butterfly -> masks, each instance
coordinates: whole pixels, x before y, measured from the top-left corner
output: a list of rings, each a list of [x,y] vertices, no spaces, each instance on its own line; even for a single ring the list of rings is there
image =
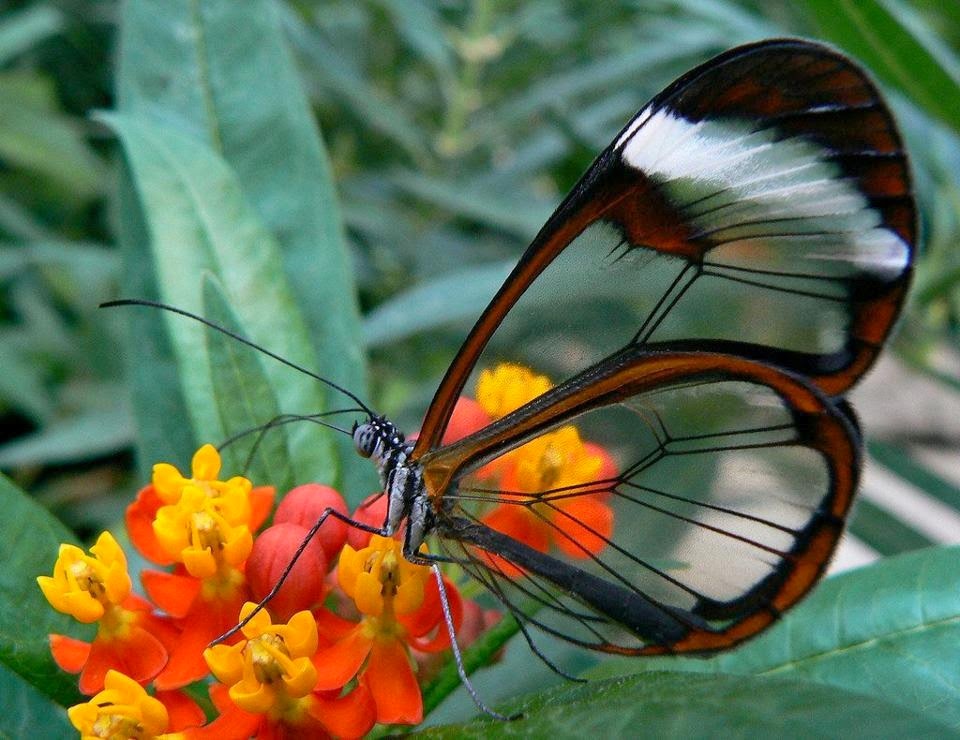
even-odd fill
[[[807,593],[823,574],[840,538],[857,489],[862,453],[861,430],[843,395],[873,364],[899,314],[910,278],[917,228],[907,157],[890,111],[866,73],[839,52],[814,42],[783,39],[737,47],[686,73],[646,104],[601,153],[539,232],[468,335],[432,399],[416,442],[407,442],[389,420],[373,416],[353,430],[357,449],[377,464],[388,500],[388,531],[405,524],[405,553],[416,560],[428,539],[440,545],[435,559],[456,562],[490,589],[520,621],[590,649],[623,654],[706,652],[728,648],[766,628]],[[533,442],[570,425],[613,453],[617,471],[595,479],[520,491],[485,485],[476,475]],[[529,362],[559,382],[461,440],[443,442],[457,401],[473,375],[501,360]],[[496,506],[521,510],[552,533],[556,547],[534,546],[491,524],[489,513]],[[576,501],[603,498],[613,524],[578,520]]]
[[[598,157],[544,225],[469,333],[438,387],[415,441],[344,389],[368,414],[351,432],[358,452],[377,466],[388,507],[383,527],[350,523],[383,534],[402,533],[405,557],[420,563],[454,563],[481,583],[521,622],[586,648],[620,654],[704,653],[729,648],[767,628],[817,584],[837,546],[856,493],[862,458],[862,433],[844,395],[873,364],[898,317],[910,280],[918,224],[906,154],[892,115],[868,75],[846,56],[818,43],[776,38],[732,49],[684,74],[640,109]],[[536,391],[456,440],[450,433],[455,407],[468,385],[504,368],[533,367]],[[522,451],[539,450],[540,460],[575,456],[575,475],[552,475],[550,464],[521,476],[515,469]]]

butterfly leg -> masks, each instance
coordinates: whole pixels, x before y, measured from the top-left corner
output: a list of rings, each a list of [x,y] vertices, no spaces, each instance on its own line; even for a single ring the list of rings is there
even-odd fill
[[[518,719],[523,715],[517,714],[508,716],[501,714],[490,708],[482,701],[468,676],[465,668],[455,632],[451,608],[439,565],[434,562],[431,566],[438,586],[440,599],[445,623],[449,637],[454,660],[460,680],[478,709],[485,714],[499,720],[507,721]]]
[[[388,536],[386,529],[359,522],[332,508],[326,508],[305,536],[282,572],[276,583],[269,592],[243,620],[226,632],[211,642],[211,646],[221,643],[240,630],[276,596],[295,564],[306,548],[328,517],[336,518],[350,526],[363,531],[383,536]]]

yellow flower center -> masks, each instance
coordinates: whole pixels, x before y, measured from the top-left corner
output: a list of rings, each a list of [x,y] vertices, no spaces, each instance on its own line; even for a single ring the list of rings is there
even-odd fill
[[[92,556],[85,554],[83,550],[73,545],[62,544],[51,576],[38,577],[37,582],[50,604],[56,609],[86,623],[97,621],[115,605],[120,604],[129,595],[131,584],[124,554],[109,532],[103,532],[91,550]]]
[[[234,645],[217,645],[204,651],[204,658],[219,681],[230,686],[229,693],[233,701],[243,710],[258,714],[268,713],[294,716],[303,711],[303,706],[294,700],[306,697],[313,689],[318,678],[311,659],[317,649],[318,641],[316,622],[309,611],[298,612],[285,624],[272,625],[268,612],[264,610],[255,614],[242,630],[247,639]],[[240,613],[241,620],[251,613],[256,604],[246,603]]]
[[[251,510],[245,493],[234,493],[212,498],[200,487],[187,485],[177,503],[162,507],[158,511],[153,525],[157,539],[171,557],[183,563],[190,574],[198,578],[207,578],[239,566],[249,555],[253,541],[249,526]]]
[[[566,488],[588,483],[596,478],[602,465],[601,458],[588,452],[574,426],[566,426],[535,439],[511,453],[516,463],[516,484],[521,491],[532,493]],[[557,495],[564,494],[561,489]]]
[[[367,629],[373,633],[385,636],[396,636],[402,632],[402,627],[396,620],[396,615],[406,615],[418,609],[423,603],[425,582],[430,576],[429,568],[411,563],[403,557],[401,544],[395,539],[374,535],[367,547],[357,551],[346,545],[341,553],[338,568],[338,578],[343,591],[354,600],[360,612],[367,617]]]
[[[100,738],[121,738],[133,740],[145,740],[154,736],[147,732],[140,722],[136,719],[119,714],[101,714],[93,724],[92,728],[94,736]]]
[[[289,670],[291,661],[283,639],[278,635],[268,633],[249,641],[246,650],[255,676],[260,683],[274,683],[281,679]]]
[[[123,674],[111,669],[107,672],[104,682],[105,688],[89,701],[69,708],[68,715],[71,722],[83,737],[141,740],[153,739],[167,730],[169,720],[167,710],[161,702],[148,694],[137,682]]]
[[[106,590],[102,580],[97,572],[98,569],[92,568],[85,558],[70,564],[66,570],[67,578],[76,589],[86,592],[99,601],[103,602],[106,598]]]

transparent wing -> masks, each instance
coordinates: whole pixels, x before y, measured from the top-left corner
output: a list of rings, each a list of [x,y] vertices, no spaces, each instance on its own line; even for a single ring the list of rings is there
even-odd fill
[[[871,365],[897,316],[909,278],[915,235],[915,211],[905,153],[890,113],[865,73],[838,52],[810,42],[778,39],[735,49],[684,75],[643,108],[604,151],[543,228],[471,332],[440,385],[421,430],[415,457],[439,446],[454,405],[475,367],[488,367],[500,359],[525,362],[556,379],[570,378],[626,347],[667,348],[722,352],[766,362],[804,375],[829,395],[841,394]]]
[[[599,367],[558,386],[472,436],[428,455],[424,460],[425,482],[437,501],[439,547],[482,582],[520,617],[567,639],[595,649],[628,653],[707,651],[728,647],[766,627],[807,592],[823,571],[840,536],[856,486],[860,460],[860,440],[849,415],[804,380],[761,363],[721,354],[629,350]],[[608,462],[599,466],[589,460],[599,454]]]

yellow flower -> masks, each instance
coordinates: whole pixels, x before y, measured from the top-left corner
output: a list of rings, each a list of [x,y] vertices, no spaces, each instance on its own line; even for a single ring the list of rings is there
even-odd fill
[[[52,577],[42,576],[37,578],[38,585],[51,605],[57,610],[71,615],[79,621],[86,623],[94,622],[102,618],[107,607],[119,604],[130,594],[131,580],[127,571],[126,559],[120,547],[109,532],[103,532],[90,550],[94,557],[86,555],[81,548],[68,544],[61,544]]]
[[[565,488],[591,482],[596,479],[602,464],[601,457],[588,453],[575,426],[565,426],[555,431],[537,437],[511,453],[515,466],[514,472],[516,489],[525,492],[536,492]]]
[[[552,385],[546,376],[535,374],[529,369],[520,365],[509,363],[501,363],[491,370],[485,369],[481,371],[476,387],[476,400],[493,419],[498,419],[510,413],[550,389]]]
[[[204,651],[204,658],[218,680],[229,686],[229,695],[236,705],[245,711],[257,714],[271,712],[283,715],[296,710],[296,703],[289,700],[303,698],[312,691],[316,683],[317,675],[311,659],[318,647],[318,634],[315,620],[309,611],[298,612],[285,624],[273,625],[267,610],[261,610],[242,628],[245,639],[233,645],[217,645]],[[247,601],[240,613],[241,620],[251,613],[256,605]]]
[[[395,539],[373,535],[368,546],[358,551],[352,549],[349,545],[345,545],[339,559],[338,574],[339,583],[344,592],[354,600],[360,612],[369,617],[389,617],[409,614],[421,607],[424,597],[424,585],[430,574],[429,568],[411,563],[403,557],[401,543]]]
[[[148,740],[159,736],[167,729],[169,720],[167,710],[160,701],[148,695],[142,686],[128,676],[111,669],[106,675],[104,683],[105,688],[97,694],[87,703],[76,705],[68,709],[68,716],[71,722],[80,733],[83,740],[100,740],[104,738]]]
[[[252,549],[253,539],[250,528],[251,509],[248,492],[235,488],[211,497],[205,489],[189,482],[184,487],[177,503],[161,507],[157,512],[153,527],[157,540],[170,557],[183,563],[189,573],[196,578],[211,578],[225,564],[236,567],[245,561]]]
[[[219,481],[218,477],[221,469],[221,459],[215,447],[206,443],[192,457],[191,478],[184,477],[175,466],[168,463],[159,463],[154,465],[153,470],[152,483],[160,499],[168,504],[176,504],[184,490],[188,486],[199,488],[210,496],[222,496],[229,492],[238,492],[248,493],[253,485],[245,477],[237,476],[226,481]]]

